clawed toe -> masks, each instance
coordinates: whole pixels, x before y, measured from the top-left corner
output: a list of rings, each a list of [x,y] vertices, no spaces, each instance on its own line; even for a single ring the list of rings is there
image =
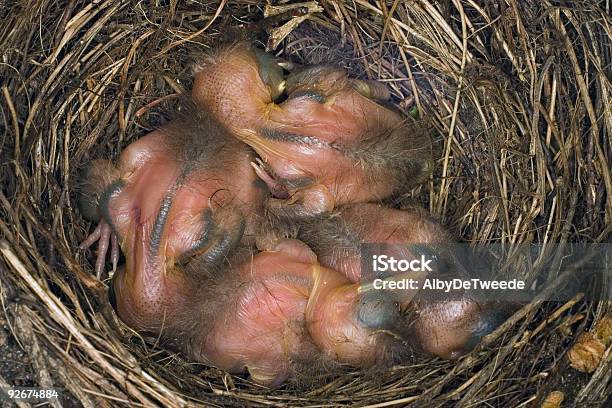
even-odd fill
[[[116,234],[112,233],[111,236],[111,251],[112,273],[116,272],[120,254],[119,255],[119,250],[118,239]]]
[[[111,252],[112,271],[115,273],[119,259],[119,248],[117,236],[112,230],[111,226],[102,219],[101,219],[97,227],[79,246],[80,249],[85,249],[98,242],[97,258],[95,265],[96,278],[101,279],[104,273],[105,260],[110,244]]]
[[[100,239],[103,220],[97,226],[93,232],[79,245],[79,249],[83,250],[89,247],[94,243]]]
[[[273,178],[265,169],[266,166],[261,159],[257,158],[256,157],[255,162],[251,162],[251,165],[258,177],[263,181],[264,181],[270,191],[275,198],[284,199],[290,198],[288,192],[284,186]]]

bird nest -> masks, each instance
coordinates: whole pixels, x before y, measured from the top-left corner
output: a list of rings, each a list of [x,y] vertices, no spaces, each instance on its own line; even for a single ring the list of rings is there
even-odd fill
[[[563,283],[561,277],[490,335],[473,352],[455,362],[424,358],[374,374],[346,367],[314,385],[290,383],[278,389],[270,389],[157,347],[156,339],[144,339],[119,322],[108,300],[108,284],[95,278],[91,253],[76,249],[92,227],[74,207],[79,173],[94,158],[116,158],[125,146],[163,123],[165,104],[191,88],[193,56],[241,33],[286,59],[299,63],[331,62],[345,66],[354,77],[376,79],[389,85],[397,108],[428,121],[439,152],[434,173],[426,183],[403,197],[421,205],[465,242],[513,245],[524,243],[606,242],[612,228],[611,134],[612,130],[612,65],[610,4],[603,1],[561,2],[550,0],[473,1],[469,0],[356,1],[265,5],[252,1],[95,1],[7,0],[0,8],[0,187],[0,349],[0,386],[61,387],[65,403],[90,407],[109,406],[259,405],[298,406],[358,405],[363,406],[524,406],[542,401],[605,404],[612,378],[612,355],[609,345],[593,374],[573,369],[566,355],[582,334],[591,330],[611,309],[609,302],[586,301],[580,294],[567,302],[548,302],[547,296]]]

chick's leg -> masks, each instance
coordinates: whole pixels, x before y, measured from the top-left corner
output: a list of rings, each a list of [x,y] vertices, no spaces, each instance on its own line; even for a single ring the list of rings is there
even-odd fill
[[[327,187],[321,184],[310,185],[291,194],[285,185],[278,181],[266,171],[264,163],[259,159],[255,162],[250,163],[258,176],[265,182],[272,194],[266,204],[267,209],[276,215],[287,218],[290,217],[307,217],[331,212],[335,205],[335,201],[334,197]]]
[[[279,182],[266,170],[266,166],[261,159],[257,158],[255,162],[251,162],[251,165],[257,175],[266,185],[272,194],[276,198],[285,199],[289,198],[289,194],[286,188],[283,184]]]
[[[120,190],[119,172],[110,161],[100,159],[92,162],[82,178],[78,201],[79,209],[84,217],[92,221],[98,221],[97,228],[80,244],[79,249],[86,249],[98,241],[98,252],[95,267],[97,277],[101,278],[104,272],[104,266],[107,253],[110,246],[113,271],[116,270],[119,259],[119,249],[117,236],[111,227],[110,222],[105,219],[104,215],[108,213],[107,209],[111,197]]]

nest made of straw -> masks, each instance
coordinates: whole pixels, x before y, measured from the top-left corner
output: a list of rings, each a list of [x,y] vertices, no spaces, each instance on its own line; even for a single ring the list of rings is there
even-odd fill
[[[263,5],[252,1],[97,1],[5,0],[0,2],[0,238],[0,325],[12,334],[0,346],[20,345],[31,366],[24,384],[65,388],[67,404],[87,406],[276,405],[306,406],[319,405],[521,406],[540,401],[553,390],[563,391],[566,403],[603,405],[610,391],[612,364],[610,347],[594,374],[581,374],[570,367],[565,356],[579,334],[611,310],[609,302],[588,303],[578,297],[564,304],[534,302],[524,307],[471,354],[456,362],[433,359],[393,368],[375,377],[355,370],[340,373],[322,386],[298,392],[290,386],[273,391],[206,366],[190,363],[141,339],[117,321],[109,304],[106,285],[92,277],[92,264],[75,249],[90,228],[74,208],[78,172],[94,157],[114,157],[129,143],[154,128],[161,119],[155,104],[190,87],[189,57],[225,37],[231,28],[262,20]],[[612,72],[610,2],[604,1],[501,0],[497,1],[449,0],[356,0],[348,2],[318,1],[321,8],[283,40],[275,52],[289,60],[311,63],[325,61],[345,64],[354,75],[385,81],[392,89],[399,108],[415,109],[432,123],[441,149],[435,172],[427,184],[412,193],[413,201],[428,205],[432,214],[468,242],[498,242],[502,244],[606,241],[612,227],[611,134]],[[0,375],[0,386],[15,382]]]

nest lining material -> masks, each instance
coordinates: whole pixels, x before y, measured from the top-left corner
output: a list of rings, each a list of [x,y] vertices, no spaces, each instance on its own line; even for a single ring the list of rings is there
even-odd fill
[[[92,264],[76,249],[90,228],[73,207],[79,171],[94,157],[115,157],[127,144],[155,128],[163,119],[157,106],[190,88],[190,57],[236,33],[236,26],[262,20],[263,8],[256,2],[74,1],[26,0],[4,2],[0,10],[0,89],[0,237],[0,298],[2,325],[28,354],[33,385],[65,388],[72,402],[85,406],[279,405],[304,406],[320,405],[523,406],[541,401],[552,391],[563,391],[567,403],[604,405],[611,388],[612,366],[610,347],[594,374],[581,374],[570,367],[565,355],[579,335],[612,310],[608,302],[590,303],[578,297],[564,304],[533,302],[522,309],[471,354],[457,362],[425,360],[374,375],[347,369],[316,386],[296,391],[297,385],[271,390],[156,348],[155,340],[141,339],[117,320],[108,302],[106,285],[92,277]],[[606,242],[612,229],[612,187],[610,161],[612,154],[612,64],[610,3],[600,1],[563,2],[526,0],[484,2],[464,0],[318,2],[322,9],[288,35],[275,53],[298,63],[341,62],[355,76],[385,81],[391,88],[398,106],[406,111],[414,108],[435,127],[440,154],[432,179],[405,199],[428,207],[430,212],[465,241],[477,243],[497,242],[509,246],[531,242]],[[12,382],[0,374],[0,385]]]

